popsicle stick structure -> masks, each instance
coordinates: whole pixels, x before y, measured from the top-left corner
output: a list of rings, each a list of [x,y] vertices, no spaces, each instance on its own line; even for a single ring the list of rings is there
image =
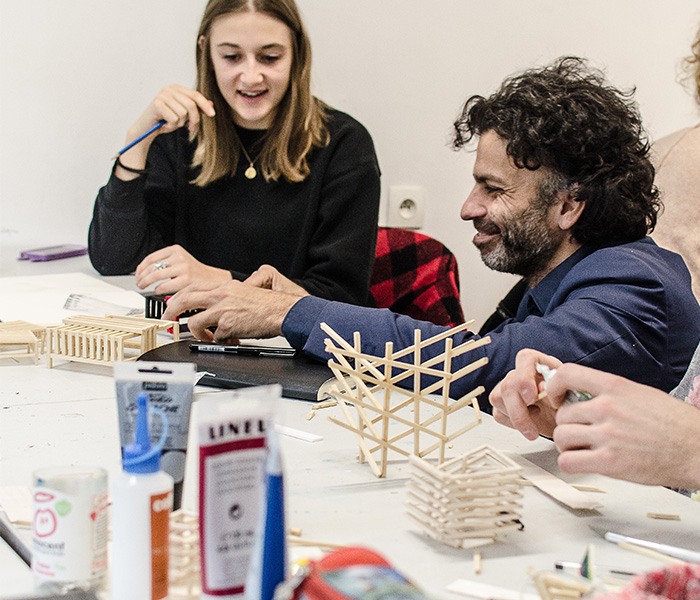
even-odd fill
[[[44,353],[45,347],[46,327],[20,320],[15,321],[0,322],[0,358],[14,357],[15,358],[31,358],[38,362],[39,354]]]
[[[412,455],[424,457],[436,451],[440,463],[444,462],[446,449],[451,442],[480,423],[481,417],[476,397],[485,390],[480,386],[458,399],[450,399],[450,387],[453,382],[485,365],[489,359],[483,357],[456,370],[451,369],[453,359],[490,342],[489,337],[467,341],[453,348],[453,335],[470,327],[471,321],[425,340],[421,340],[421,330],[415,330],[413,345],[395,352],[391,342],[386,344],[384,357],[362,354],[360,333],[355,332],[352,346],[325,323],[320,326],[329,335],[324,348],[335,357],[327,362],[337,380],[328,392],[336,399],[343,419],[329,417],[332,422],[356,434],[361,462],[368,462],[376,477],[386,477],[389,452],[405,457]],[[442,351],[423,361],[423,350],[436,344],[442,344]],[[397,385],[405,379],[410,386],[406,389]],[[460,410],[470,404],[475,410]]]
[[[169,548],[170,552],[169,569],[169,597],[174,600],[198,600],[200,596],[200,554],[198,520],[198,515],[184,510],[178,510],[171,513],[170,518],[170,538]]]
[[[509,458],[486,445],[436,466],[416,456],[410,456],[410,474],[407,486],[407,514],[432,538],[451,546],[465,548],[491,543],[499,536],[522,527],[520,520],[520,511],[522,504],[522,488],[521,467]]]
[[[39,342],[35,334],[29,330],[20,330],[18,331],[0,331],[0,358],[32,358],[35,364],[39,362]]]
[[[61,325],[48,328],[48,366],[53,367],[53,360],[57,358],[72,361],[99,364],[111,364],[116,361],[132,360],[157,346],[157,332],[172,329],[175,342],[179,339],[179,329],[176,322],[136,317],[108,315],[104,317],[81,315],[64,319]]]

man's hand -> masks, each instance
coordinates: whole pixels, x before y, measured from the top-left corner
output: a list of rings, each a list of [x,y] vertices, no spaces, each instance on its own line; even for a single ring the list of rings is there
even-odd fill
[[[304,289],[283,275],[276,269],[269,265],[263,265],[249,276],[245,281],[246,284],[257,287],[290,294],[300,297],[310,295]]]
[[[162,318],[168,320],[176,320],[179,315],[188,310],[204,309],[204,311],[189,317],[187,323],[190,330],[198,339],[220,343],[234,343],[240,338],[265,338],[281,335],[281,325],[292,306],[299,300],[299,296],[258,288],[239,281],[232,281],[222,284],[204,281],[191,284],[170,298]],[[211,326],[216,328],[215,334],[210,331]]]
[[[519,430],[527,439],[534,440],[540,435],[552,437],[555,425],[556,409],[545,399],[538,400],[538,396],[544,385],[542,377],[535,369],[535,365],[539,363],[554,369],[562,363],[555,358],[531,349],[525,349],[517,352],[515,368],[490,392],[489,401],[493,407],[493,417],[499,423]]]

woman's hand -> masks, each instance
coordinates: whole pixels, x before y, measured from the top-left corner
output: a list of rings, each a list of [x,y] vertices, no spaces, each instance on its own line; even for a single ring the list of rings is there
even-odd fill
[[[202,112],[207,117],[215,117],[213,103],[197,91],[175,84],[163,88],[138,119],[132,125],[128,131],[125,142],[128,144],[163,119],[166,123],[150,135],[120,156],[120,162],[124,165],[133,169],[141,170],[145,167],[147,154],[151,144],[157,135],[173,131],[186,125],[193,134],[199,127]],[[115,170],[116,176],[124,180],[129,180],[139,176],[117,166]]]
[[[139,288],[144,289],[157,282],[162,281],[153,291],[160,294],[174,293],[194,282],[201,281],[215,282],[217,285],[232,280],[231,272],[219,268],[208,266],[195,259],[192,255],[179,245],[174,245],[156,251],[145,257],[136,269],[136,283]]]

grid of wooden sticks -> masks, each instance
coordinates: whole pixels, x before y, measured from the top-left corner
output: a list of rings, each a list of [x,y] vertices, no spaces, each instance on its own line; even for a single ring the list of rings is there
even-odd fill
[[[432,538],[449,545],[460,548],[473,547],[493,542],[498,536],[523,527],[520,521],[520,510],[522,506],[522,488],[521,467],[509,458],[488,445],[483,445],[467,453],[436,466],[416,456],[410,456],[410,474],[407,486],[407,514]]]
[[[47,328],[48,338],[47,365],[52,368],[54,358],[96,364],[111,364],[118,361],[132,360],[157,346],[157,332],[169,329],[173,329],[173,338],[176,342],[179,338],[178,324],[174,322],[133,316],[107,315],[103,317],[81,315],[63,319],[63,324]]]
[[[368,462],[376,477],[386,477],[389,451],[405,457],[412,455],[424,457],[437,451],[439,464],[444,462],[446,448],[456,439],[480,423],[481,417],[476,397],[485,390],[480,386],[455,401],[449,397],[452,383],[486,364],[488,359],[483,357],[452,372],[452,359],[491,342],[489,337],[467,341],[454,347],[453,336],[469,327],[473,322],[468,322],[425,340],[421,340],[421,330],[415,330],[413,345],[395,352],[391,342],[386,343],[384,357],[369,355],[361,352],[361,336],[356,331],[351,345],[324,322],[320,325],[327,334],[325,349],[335,357],[327,363],[337,379],[330,393],[336,399],[345,420],[329,417],[332,422],[357,434],[361,462]],[[443,351],[430,359],[422,360],[422,350],[434,344],[443,344]],[[397,385],[406,378],[412,378],[412,385],[408,390]],[[413,441],[409,450],[398,444],[407,438]],[[460,410],[470,404],[474,409],[473,413]],[[423,377],[429,378],[431,382],[421,388]],[[470,413],[473,419],[464,425]],[[457,419],[450,419],[457,412]],[[453,424],[458,420],[459,426]]]

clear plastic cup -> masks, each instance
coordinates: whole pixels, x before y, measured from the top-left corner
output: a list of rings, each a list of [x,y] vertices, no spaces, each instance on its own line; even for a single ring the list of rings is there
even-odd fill
[[[97,590],[104,584],[107,568],[108,510],[107,473],[104,468],[71,466],[41,468],[34,471],[33,478],[32,565],[36,590],[48,593],[64,593],[74,589]]]

